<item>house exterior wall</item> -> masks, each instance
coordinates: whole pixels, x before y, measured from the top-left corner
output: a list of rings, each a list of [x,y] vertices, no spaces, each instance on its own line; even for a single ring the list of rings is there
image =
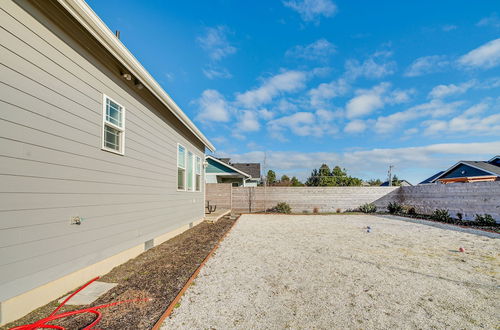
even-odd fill
[[[491,176],[492,174],[476,168],[464,164],[460,164],[457,166],[448,173],[442,177],[441,177],[437,180],[442,179],[457,178],[468,177],[487,176]]]
[[[0,132],[0,277],[0,303],[40,286],[203,218],[204,214],[204,184],[199,192],[177,191],[177,143],[181,144],[204,160],[204,146],[167,110],[131,87],[109,68],[114,65],[110,55],[97,58],[91,52],[95,45],[86,45],[69,34],[28,1],[5,0],[0,2]],[[125,155],[119,155],[101,150],[103,93],[109,96],[126,108]],[[83,219],[81,225],[70,225],[70,218],[78,215]]]

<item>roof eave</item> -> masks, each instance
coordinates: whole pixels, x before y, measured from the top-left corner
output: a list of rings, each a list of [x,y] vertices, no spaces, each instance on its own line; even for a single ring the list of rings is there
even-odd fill
[[[235,171],[236,172],[241,174],[247,177],[247,179],[252,179],[252,176],[230,165],[218,159],[217,158],[207,154],[206,159],[211,159]]]
[[[468,163],[464,161],[459,161],[451,167],[449,168],[440,175],[431,181],[431,183],[436,181],[453,169],[457,166],[461,164],[472,167],[479,170],[489,173],[495,176],[499,176],[499,175],[483,168],[478,167]]]
[[[112,32],[106,25],[88,5],[84,0],[57,0],[82,26],[98,40],[100,44],[104,47],[133,75],[157,98],[211,151],[214,152],[216,148],[212,144],[156,81],[149,73]]]

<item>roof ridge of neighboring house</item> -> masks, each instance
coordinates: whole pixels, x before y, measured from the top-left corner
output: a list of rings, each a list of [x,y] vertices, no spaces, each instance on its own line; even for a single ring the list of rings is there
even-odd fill
[[[168,94],[125,46],[84,0],[57,0],[70,15],[77,21],[105,48],[136,78],[162,103],[172,112],[172,114],[180,120],[182,124],[188,128],[210,151],[214,152],[215,148],[213,145],[173,100]]]
[[[493,175],[500,176],[500,167],[497,166],[489,163],[486,161],[469,161],[461,160],[449,168],[444,171],[439,175],[434,178],[431,182],[435,182],[436,181],[440,178],[459,165],[462,164],[473,167],[480,170],[487,172]],[[482,166],[477,166],[479,162]]]
[[[226,163],[222,161],[216,157],[210,155],[206,155],[206,157],[204,158],[208,159],[208,158],[213,160],[224,166],[225,166],[241,174],[246,176],[251,179],[253,179],[252,176],[234,167],[230,164]]]

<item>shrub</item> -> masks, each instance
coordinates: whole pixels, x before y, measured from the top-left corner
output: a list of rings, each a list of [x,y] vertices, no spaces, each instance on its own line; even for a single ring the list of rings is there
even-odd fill
[[[405,206],[402,206],[403,210],[404,213],[408,215],[413,216],[417,215],[415,208],[415,207],[407,205],[403,205]]]
[[[342,212],[340,208],[337,208],[336,211],[336,213],[341,213]]]
[[[459,212],[457,214],[456,212],[457,219],[461,221],[463,220],[463,214]]]
[[[319,212],[319,210],[316,206],[315,208],[314,206],[313,211],[314,214],[318,214]]]
[[[268,210],[270,212],[279,213],[290,214],[291,212],[291,208],[289,204],[285,202],[280,202],[274,207]]]
[[[482,215],[476,214],[475,220],[478,224],[485,225],[496,225],[496,221],[495,220],[490,214],[486,214]]]
[[[437,221],[444,222],[451,222],[452,220],[452,219],[447,209],[437,209],[433,212],[432,217],[432,219]]]
[[[365,203],[359,207],[359,210],[364,213],[372,213],[376,212],[377,208],[373,203]]]
[[[397,214],[401,213],[403,209],[402,205],[396,202],[390,202],[387,207],[388,211],[392,214]]]

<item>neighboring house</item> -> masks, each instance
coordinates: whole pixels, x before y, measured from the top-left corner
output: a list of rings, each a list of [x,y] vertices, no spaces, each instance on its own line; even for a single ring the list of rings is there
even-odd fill
[[[397,186],[414,186],[411,183],[405,180],[399,180],[400,184]],[[389,186],[389,181],[386,181],[379,186]]]
[[[206,156],[206,183],[232,183],[233,186],[243,186],[247,187],[252,186],[257,186],[260,182],[260,163],[231,163],[229,158],[218,158],[211,156]]]
[[[442,171],[423,181],[419,184],[443,183],[446,184],[450,183],[463,182],[500,181],[500,156],[498,155],[487,161],[460,161],[444,171]]]
[[[201,221],[204,216],[204,193],[203,162],[206,148],[213,151],[214,147],[144,68],[83,0],[1,0],[0,5],[1,110],[0,115],[0,257],[0,324],[7,323],[77,287],[97,275],[102,274]]]

